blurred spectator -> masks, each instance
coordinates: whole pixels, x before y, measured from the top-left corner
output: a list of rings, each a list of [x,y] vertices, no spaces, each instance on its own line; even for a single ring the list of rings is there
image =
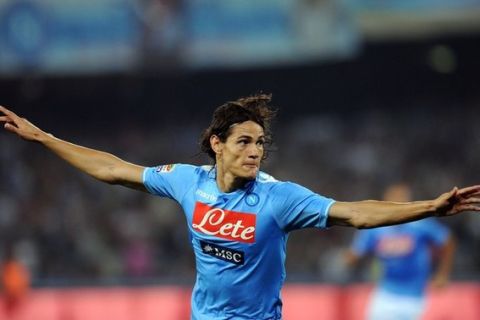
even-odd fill
[[[183,0],[140,0],[139,16],[142,18],[145,27],[143,43],[145,56],[143,63],[149,68],[162,66],[160,67],[167,69],[178,66],[179,60],[181,57],[181,48],[183,36],[182,23],[183,23],[181,11]]]
[[[1,271],[1,276],[2,294],[4,303],[3,308],[4,308],[3,312],[6,316],[7,319],[13,319],[16,314],[21,310],[21,307],[25,300],[30,286],[30,276],[29,272],[22,262],[16,257],[14,244],[8,242],[5,246],[4,256],[0,267]]]

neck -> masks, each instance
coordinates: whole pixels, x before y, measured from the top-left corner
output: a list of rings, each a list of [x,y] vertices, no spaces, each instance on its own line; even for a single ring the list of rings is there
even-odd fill
[[[216,182],[218,187],[220,191],[226,193],[233,192],[244,187],[249,181],[248,179],[238,177],[229,172],[225,171],[222,166],[217,163],[216,172]]]

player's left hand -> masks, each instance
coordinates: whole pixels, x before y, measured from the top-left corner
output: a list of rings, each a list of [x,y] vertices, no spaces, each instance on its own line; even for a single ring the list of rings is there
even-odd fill
[[[459,189],[456,187],[450,191],[441,195],[436,199],[434,201],[434,205],[436,209],[436,216],[448,216],[457,214],[464,211],[480,211],[480,185],[476,185]]]

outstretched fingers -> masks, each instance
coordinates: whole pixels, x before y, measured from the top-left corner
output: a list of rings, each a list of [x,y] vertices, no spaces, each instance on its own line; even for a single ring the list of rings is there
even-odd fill
[[[12,132],[13,133],[17,133],[18,135],[19,131],[18,132],[19,128],[13,124],[9,122],[8,122],[4,124],[4,128],[8,131]]]
[[[473,196],[466,198],[463,199],[458,203],[463,204],[480,204],[480,196]]]
[[[476,212],[480,211],[480,204],[459,204],[455,206],[455,210],[456,212],[471,211],[476,211]]]
[[[16,115],[13,112],[4,107],[0,105],[0,112],[1,112],[6,115],[8,116],[12,115]]]
[[[475,186],[466,187],[458,190],[457,195],[461,196],[462,197],[469,197],[475,195],[480,194],[480,185],[473,185]]]
[[[460,198],[458,202],[454,205],[452,213],[456,213],[466,211],[476,211],[476,212],[480,211],[480,195],[477,191],[476,193],[473,193],[466,197]]]
[[[19,126],[18,128],[19,119],[20,119],[15,113],[4,107],[0,105],[0,123],[4,123],[3,126],[7,131],[18,134]]]
[[[4,123],[3,126],[6,130],[12,131],[12,127],[14,127],[12,119],[8,116],[0,116],[0,124],[3,123]]]
[[[480,192],[477,192],[473,193],[468,194],[468,196],[464,198],[479,197],[480,197]]]
[[[4,114],[2,116],[0,113],[0,122],[13,123],[15,123],[19,118],[15,113],[4,107],[0,105],[0,112]]]

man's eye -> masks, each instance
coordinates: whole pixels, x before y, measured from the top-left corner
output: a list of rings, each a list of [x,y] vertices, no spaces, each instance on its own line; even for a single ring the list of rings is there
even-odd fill
[[[262,146],[266,143],[264,142],[266,141],[260,140],[258,142],[257,140],[257,145]]]

